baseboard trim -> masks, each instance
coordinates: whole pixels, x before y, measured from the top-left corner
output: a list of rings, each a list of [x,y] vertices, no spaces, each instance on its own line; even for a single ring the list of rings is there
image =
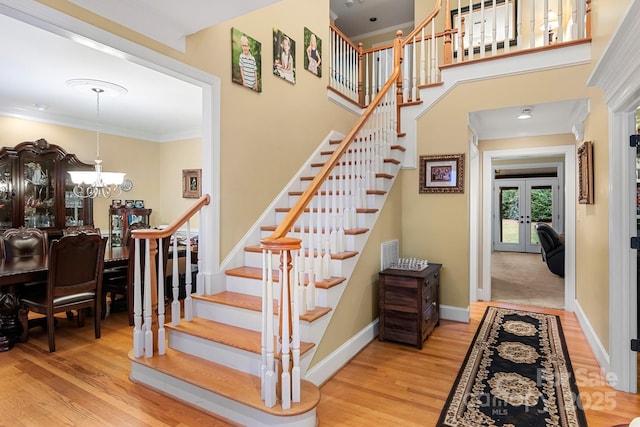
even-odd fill
[[[376,319],[343,344],[337,349],[307,371],[305,379],[315,384],[315,385],[320,386],[327,381],[334,375],[364,348],[368,344],[378,336],[378,327],[379,319]]]
[[[443,305],[441,303],[439,313],[440,319],[466,323],[470,323],[470,307],[468,306],[465,308]]]
[[[605,372],[609,372],[610,368],[610,360],[609,355],[595,332],[582,308],[577,300],[574,300],[574,312],[576,315],[581,328],[594,355],[599,365]]]

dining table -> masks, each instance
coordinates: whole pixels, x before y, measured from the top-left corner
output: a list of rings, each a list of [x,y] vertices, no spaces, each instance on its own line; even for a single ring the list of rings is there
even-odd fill
[[[0,260],[0,352],[9,350],[17,342],[26,340],[27,332],[21,330],[18,311],[20,303],[19,296],[22,285],[26,283],[40,283],[46,287],[48,268],[48,258],[45,254],[25,257],[18,257]],[[104,261],[104,269],[127,265],[129,256],[127,247],[113,247],[107,246],[105,250]]]

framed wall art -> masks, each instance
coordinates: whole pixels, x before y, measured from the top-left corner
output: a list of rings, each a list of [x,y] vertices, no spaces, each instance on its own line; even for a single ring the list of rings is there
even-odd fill
[[[464,154],[453,154],[451,155],[426,155],[420,156],[419,163],[419,193],[464,193]]]
[[[295,41],[285,34],[276,28],[273,28],[273,71],[274,75],[278,76],[295,85],[296,79],[295,52]]]
[[[239,30],[231,28],[232,81],[258,92],[262,92],[261,65],[261,43],[255,40]]]
[[[593,143],[590,141],[585,141],[578,149],[578,200],[580,204],[594,204],[594,190],[593,167]]]
[[[308,29],[305,26],[304,31],[304,45],[305,47],[304,64],[305,69],[309,71],[318,77],[322,77],[322,44],[321,39]]]
[[[182,172],[183,177],[182,186],[183,198],[197,198],[201,197],[201,169],[184,169]]]

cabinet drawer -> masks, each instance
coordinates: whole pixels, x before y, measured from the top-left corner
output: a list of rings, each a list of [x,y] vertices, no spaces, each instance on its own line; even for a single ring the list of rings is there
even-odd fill
[[[386,286],[383,295],[385,308],[397,311],[407,311],[417,313],[419,305],[416,299],[416,289],[391,286]]]
[[[390,310],[386,310],[383,314],[385,331],[394,330],[399,330],[410,331],[414,333],[417,331],[417,327],[418,317],[417,313],[411,313],[403,311]]]

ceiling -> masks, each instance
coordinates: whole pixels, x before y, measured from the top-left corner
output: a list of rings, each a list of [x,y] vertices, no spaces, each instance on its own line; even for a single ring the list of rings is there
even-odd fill
[[[4,43],[0,53],[0,114],[91,130],[96,130],[96,98],[93,92],[73,90],[64,83],[71,79],[93,79],[111,82],[126,87],[127,95],[113,97],[101,96],[99,129],[103,132],[157,142],[161,142],[200,137],[202,132],[202,93],[199,87],[36,27],[5,15],[6,8],[0,7],[0,37],[12,43]],[[182,0],[178,9],[174,0],[131,0],[124,2],[104,2],[92,0],[69,0],[74,3],[164,43],[179,48],[186,35],[280,0],[258,0],[230,2],[226,0]],[[470,123],[482,139],[571,132],[577,117],[586,116],[586,100],[549,104],[533,105],[533,118],[524,122],[515,118],[523,106],[470,113]],[[346,34],[352,36],[372,33],[387,28],[398,28],[413,20],[413,0],[354,0],[350,7],[345,0],[329,0],[336,25]],[[34,104],[48,105],[47,111],[39,111]],[[368,21],[371,16],[379,17],[375,23]]]
[[[414,0],[330,0],[330,9],[334,24],[349,38],[354,39],[373,33],[394,30],[414,26]]]

